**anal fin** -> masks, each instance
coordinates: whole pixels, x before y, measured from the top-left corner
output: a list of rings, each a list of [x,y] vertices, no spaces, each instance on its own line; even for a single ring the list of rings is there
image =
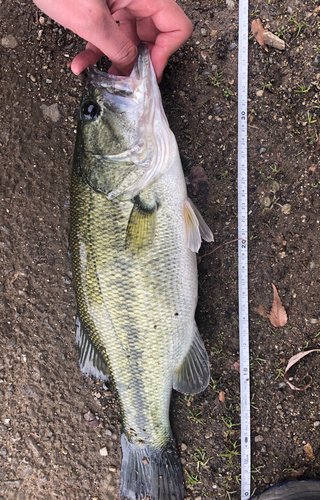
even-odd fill
[[[187,394],[196,394],[203,391],[208,386],[210,378],[210,371],[208,355],[205,348],[203,341],[200,336],[196,325],[194,325],[194,337],[188,352],[182,362],[180,366],[176,368],[173,383],[173,388],[178,391]]]
[[[92,376],[102,381],[107,381],[110,375],[109,369],[106,361],[97,350],[94,346],[85,328],[82,324],[80,320],[79,316],[77,316],[76,324],[77,328],[76,335],[76,342],[79,347],[80,351],[79,362],[80,368],[83,373],[88,376]]]

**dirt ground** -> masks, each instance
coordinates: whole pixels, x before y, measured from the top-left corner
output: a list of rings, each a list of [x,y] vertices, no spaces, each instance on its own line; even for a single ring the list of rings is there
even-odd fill
[[[30,1],[1,1],[0,6],[0,69],[1,73],[0,128],[0,253],[1,271],[0,294],[1,327],[0,348],[0,499],[31,500],[68,499],[115,500],[119,498],[121,422],[119,408],[110,387],[85,378],[79,370],[75,334],[76,305],[68,254],[70,176],[77,112],[85,77],[75,77],[70,70],[71,58],[84,47],[84,42],[40,13]],[[285,40],[287,46],[283,52],[271,48],[267,54],[250,35],[249,50],[249,125],[248,132],[249,180],[250,338],[252,411],[252,491],[261,492],[271,485],[293,478],[320,478],[320,392],[319,353],[309,355],[289,372],[295,383],[302,386],[311,374],[314,382],[306,391],[294,391],[283,381],[284,370],[292,354],[320,347],[320,257],[318,248],[320,232],[320,168],[317,142],[320,131],[320,9],[318,1],[270,0],[250,3],[250,22],[259,17],[265,27]],[[179,1],[195,27],[191,39],[171,58],[161,84],[165,110],[182,153],[194,163],[185,162],[191,195],[215,234],[215,244],[205,244],[200,251],[202,255],[237,237],[237,9],[228,12],[223,1]],[[187,499],[240,499],[240,455],[238,343],[237,243],[229,243],[199,262],[199,302],[196,319],[210,356],[212,379],[207,391],[191,399],[174,393],[171,416],[183,466]],[[284,328],[277,328],[255,310],[261,305],[269,312],[273,301],[272,282],[277,288],[289,319]]]

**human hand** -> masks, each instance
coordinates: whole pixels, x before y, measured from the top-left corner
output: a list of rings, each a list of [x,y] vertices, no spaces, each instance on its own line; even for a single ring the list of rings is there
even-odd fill
[[[80,74],[88,65],[96,63],[105,53],[112,62],[109,73],[117,75],[129,75],[133,67],[137,54],[137,45],[141,42],[145,43],[149,48],[153,65],[158,81],[160,81],[165,67],[170,56],[185,42],[192,32],[192,25],[190,21],[174,0],[34,0],[35,4],[46,14],[60,24],[69,29],[88,41],[85,51],[78,54],[72,61],[71,68],[75,74]]]

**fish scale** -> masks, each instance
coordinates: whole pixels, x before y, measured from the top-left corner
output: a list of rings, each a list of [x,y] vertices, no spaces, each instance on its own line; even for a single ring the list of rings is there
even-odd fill
[[[160,94],[146,47],[141,48],[136,66],[131,76],[132,88],[131,97],[127,78],[110,76],[94,70],[84,95],[78,128],[71,187],[71,243],[72,261],[79,315],[77,337],[80,348],[80,366],[84,373],[105,380],[110,372],[121,406],[123,431],[121,439],[122,451],[121,496],[137,500],[149,496],[154,500],[181,500],[183,496],[182,472],[169,421],[170,400],[173,387],[186,393],[200,392],[207,386],[209,379],[208,357],[195,325],[194,316],[197,300],[197,268],[195,252],[201,240],[200,234],[208,240],[212,239],[212,234],[188,198],[177,146],[162,109]],[[121,84],[126,91],[125,97],[121,91]],[[120,143],[115,145],[115,136]]]

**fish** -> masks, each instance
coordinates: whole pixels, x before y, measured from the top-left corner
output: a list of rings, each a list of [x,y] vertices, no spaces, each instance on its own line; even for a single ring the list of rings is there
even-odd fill
[[[72,172],[70,234],[72,264],[78,311],[76,340],[80,350],[79,363],[83,373],[101,380],[111,379],[119,400],[122,418],[121,448],[122,454],[120,496],[127,499],[182,500],[184,496],[182,469],[169,418],[169,412],[172,389],[188,394],[198,394],[208,386],[210,375],[208,356],[195,322],[195,311],[197,303],[197,267],[196,256],[202,240],[213,241],[212,232],[188,197],[176,139],[168,124],[162,105],[161,96],[147,47],[140,44],[135,65],[129,77],[109,75],[91,66],[80,107]]]

